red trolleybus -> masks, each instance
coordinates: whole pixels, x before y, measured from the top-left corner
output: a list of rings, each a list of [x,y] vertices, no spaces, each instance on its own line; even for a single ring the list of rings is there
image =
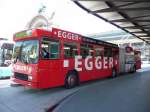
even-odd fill
[[[98,79],[111,76],[114,77],[118,74],[119,70],[119,48],[117,45],[97,40],[82,36],[78,34],[66,31],[59,29],[54,28],[50,31],[39,29],[35,29],[27,31],[20,32],[15,34],[14,37],[15,44],[14,49],[13,60],[14,58],[13,70],[14,74],[12,79],[16,82],[29,87],[34,88],[47,88],[59,86],[64,85],[69,88],[73,87],[77,85],[81,82],[91,80]]]

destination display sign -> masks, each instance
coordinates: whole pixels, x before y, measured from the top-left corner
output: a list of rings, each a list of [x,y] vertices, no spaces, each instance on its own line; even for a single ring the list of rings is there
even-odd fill
[[[81,36],[78,34],[66,31],[55,28],[53,28],[52,33],[54,37],[60,38],[64,40],[68,40],[77,41],[81,41]]]
[[[15,34],[14,36],[14,40],[22,39],[23,38],[27,38],[32,35],[32,31],[30,30],[26,30],[28,31],[23,31]]]

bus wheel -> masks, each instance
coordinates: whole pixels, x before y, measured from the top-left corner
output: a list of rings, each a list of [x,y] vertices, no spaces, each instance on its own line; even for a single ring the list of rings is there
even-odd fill
[[[112,78],[116,77],[117,75],[116,69],[114,67],[112,70]]]
[[[71,71],[69,72],[68,72],[65,82],[65,87],[69,89],[74,87],[77,86],[79,81],[78,80],[77,73],[75,71]]]

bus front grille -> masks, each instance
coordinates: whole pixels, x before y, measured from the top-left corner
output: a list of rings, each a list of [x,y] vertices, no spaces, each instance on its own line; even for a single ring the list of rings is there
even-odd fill
[[[16,79],[25,80],[23,81],[28,81],[28,75],[20,73],[15,72],[15,75],[14,75]]]

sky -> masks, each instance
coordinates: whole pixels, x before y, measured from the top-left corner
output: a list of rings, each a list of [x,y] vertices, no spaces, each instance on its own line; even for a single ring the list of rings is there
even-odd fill
[[[0,38],[7,38],[10,40],[12,40],[13,36],[15,33],[23,30],[26,29],[27,24],[31,21],[31,19],[37,15],[38,15],[38,12],[41,7],[44,6],[46,7],[44,11],[43,9],[43,15],[47,17],[45,18],[50,18],[53,12],[54,14],[54,15],[52,19],[50,21],[56,26],[62,29],[84,35],[88,34],[97,33],[108,31],[111,31],[119,29],[109,24],[90,14],[89,14],[83,10],[75,4],[70,0],[0,0],[0,18],[1,16],[0,23]]]

